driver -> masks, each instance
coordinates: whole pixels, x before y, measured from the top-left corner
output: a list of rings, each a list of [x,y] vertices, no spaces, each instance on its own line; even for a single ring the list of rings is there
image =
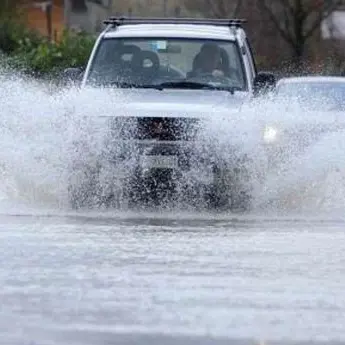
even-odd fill
[[[202,47],[195,60],[195,66],[193,75],[212,75],[216,77],[220,76],[224,76],[224,73],[219,69],[219,65],[221,60],[221,56],[220,49],[217,44],[211,43],[205,43]]]

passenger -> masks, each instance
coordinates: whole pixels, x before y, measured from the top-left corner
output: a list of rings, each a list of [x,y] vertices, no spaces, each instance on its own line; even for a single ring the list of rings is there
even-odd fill
[[[221,59],[221,53],[220,49],[217,44],[209,43],[205,43],[202,47],[195,59],[195,64],[193,70],[193,75],[196,76],[206,74],[210,74],[214,76],[224,76],[224,74],[219,68],[220,63]]]

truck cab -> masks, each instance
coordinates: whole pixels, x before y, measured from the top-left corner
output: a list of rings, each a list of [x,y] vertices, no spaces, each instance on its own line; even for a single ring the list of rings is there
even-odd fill
[[[120,88],[185,89],[209,89],[225,91],[227,89],[232,93],[237,91],[252,96],[257,94],[274,85],[275,79],[271,73],[257,71],[255,61],[249,40],[242,25],[247,21],[240,19],[200,19],[178,18],[112,18],[104,21],[106,28],[98,37],[86,67],[82,72],[76,69],[67,69],[66,76],[72,79],[77,76],[82,76],[81,86],[111,86]],[[212,60],[212,54],[216,54],[219,61],[214,68],[216,72],[204,70],[202,65]],[[212,47],[219,51],[212,52]]]

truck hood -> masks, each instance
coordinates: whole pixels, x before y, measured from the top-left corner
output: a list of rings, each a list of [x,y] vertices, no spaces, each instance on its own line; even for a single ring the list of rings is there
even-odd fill
[[[118,97],[112,98],[115,100],[112,113],[105,116],[122,116],[151,117],[195,117],[200,118],[213,116],[217,114],[222,116],[234,112],[240,111],[241,107],[248,98],[248,92],[236,92],[232,95],[230,92],[203,90],[139,90],[129,90],[121,91],[121,96],[117,93]]]

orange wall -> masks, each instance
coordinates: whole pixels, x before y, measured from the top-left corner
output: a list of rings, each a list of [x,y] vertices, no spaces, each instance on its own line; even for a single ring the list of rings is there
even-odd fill
[[[36,8],[29,4],[25,8],[26,18],[27,16],[27,22],[29,27],[36,30],[45,36],[48,36],[46,13],[40,8]],[[54,0],[52,10],[52,33],[53,39],[55,38],[59,39],[64,28],[64,15],[63,0]]]

